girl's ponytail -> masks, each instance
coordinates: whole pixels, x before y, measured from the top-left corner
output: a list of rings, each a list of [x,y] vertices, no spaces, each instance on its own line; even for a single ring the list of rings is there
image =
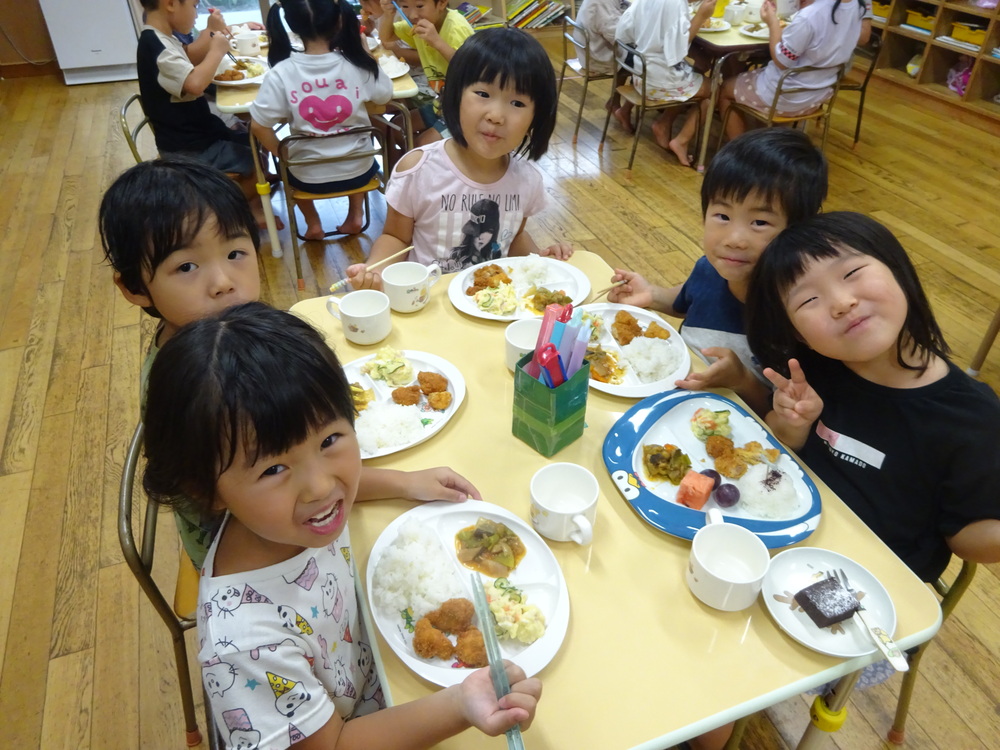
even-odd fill
[[[266,21],[266,26],[269,38],[268,63],[272,68],[280,62],[288,58],[291,52],[291,43],[281,18],[281,3],[275,3],[270,9]]]

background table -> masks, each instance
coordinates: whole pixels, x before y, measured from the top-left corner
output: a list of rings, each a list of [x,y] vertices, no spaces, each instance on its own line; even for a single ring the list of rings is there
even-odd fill
[[[468,386],[467,400],[437,436],[408,450],[366,463],[373,466],[410,470],[448,464],[471,480],[488,501],[507,508],[527,521],[530,476],[549,461],[570,461],[587,467],[600,481],[600,499],[591,546],[548,542],[566,577],[571,603],[569,627],[561,650],[540,675],[545,689],[535,722],[524,738],[530,750],[581,748],[659,750],[851,672],[875,660],[875,655],[845,661],[820,654],[794,642],[775,626],[761,600],[743,612],[724,613],[701,604],[688,590],[683,575],[691,542],[668,536],[646,525],[619,494],[604,466],[600,448],[611,425],[635,402],[590,390],[584,436],[548,460],[511,435],[513,377],[504,364],[504,323],[468,317],[453,308],[446,295],[452,276],[446,276],[432,289],[431,302],[421,311],[408,315],[393,313],[393,330],[381,345],[432,352],[449,360],[462,371]],[[819,529],[800,545],[832,549],[849,556],[877,576],[892,596],[897,612],[896,640],[904,649],[930,639],[940,626],[940,609],[932,593],[817,479],[824,504]],[[350,523],[354,555],[363,581],[371,547],[383,528],[414,504],[397,500],[355,504]],[[319,327],[344,363],[375,352],[377,346],[359,347],[344,340],[339,322],[327,312],[324,297],[298,302],[291,310]],[[379,636],[377,640],[394,703],[406,702],[438,689],[408,670]],[[595,290],[606,286],[613,271],[599,256],[579,250],[569,262],[587,273]],[[504,747],[504,740],[469,731],[439,745],[448,750]]]

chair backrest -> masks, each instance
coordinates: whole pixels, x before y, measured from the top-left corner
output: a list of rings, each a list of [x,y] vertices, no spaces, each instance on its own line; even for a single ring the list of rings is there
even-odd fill
[[[563,60],[566,61],[575,57],[581,60],[585,71],[590,71],[590,32],[575,20],[564,14],[562,18],[563,52]],[[584,41],[581,43],[574,33],[579,32]]]
[[[963,560],[962,567],[950,585],[940,578],[932,584],[935,589],[942,598],[941,605],[943,618],[947,619],[965,592],[971,584],[977,569],[977,563]]]
[[[871,78],[878,60],[881,47],[881,40],[880,36],[873,33],[868,43],[864,45],[860,45],[855,49],[854,56],[867,60],[867,66],[863,80],[859,83],[851,83],[846,86],[842,85],[841,89],[860,90],[864,90]]]
[[[810,88],[795,85],[793,75],[807,72],[830,71],[835,74],[834,81],[831,85],[832,93],[830,97],[822,103],[813,116],[829,113],[833,108],[846,68],[846,63],[833,67],[823,67],[805,66],[797,68],[787,68],[780,75],[768,114],[768,119],[772,119],[776,116],[778,104],[782,95],[815,90]]]
[[[620,72],[627,72],[640,81],[640,94],[643,101],[647,101],[646,64],[645,56],[635,48],[616,39],[615,44],[615,56]]]
[[[123,134],[136,162],[140,163],[144,160],[138,150],[138,142],[140,133],[144,127],[148,126],[151,133],[152,127],[144,111],[140,95],[133,93],[120,108],[120,123]],[[142,116],[137,125],[131,126],[129,120],[132,107],[137,107]]]
[[[369,126],[362,126],[320,136],[306,135],[288,135],[280,141],[278,153],[281,178],[287,193],[292,189],[288,177],[288,167],[323,164],[329,164],[368,157],[372,158],[381,157],[383,168],[388,157],[386,140],[377,128]],[[366,146],[353,149],[341,155],[317,158],[290,158],[289,147],[296,142],[306,140],[313,142],[320,140],[334,140],[336,139],[349,139],[355,142],[360,141],[368,144]],[[387,177],[383,169],[381,184],[384,189],[384,182]]]

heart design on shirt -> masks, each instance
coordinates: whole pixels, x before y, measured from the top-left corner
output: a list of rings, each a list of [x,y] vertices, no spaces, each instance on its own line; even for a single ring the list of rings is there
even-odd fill
[[[349,99],[340,95],[332,95],[324,99],[311,95],[303,99],[299,106],[299,113],[302,118],[318,129],[327,132],[337,125],[345,121],[353,113],[353,108]]]

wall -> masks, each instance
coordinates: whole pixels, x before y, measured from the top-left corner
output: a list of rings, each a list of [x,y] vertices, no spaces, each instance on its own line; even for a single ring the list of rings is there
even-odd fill
[[[0,26],[4,33],[0,33],[0,76],[9,77],[28,75],[40,75],[57,73],[59,69],[55,59],[55,54],[38,0],[0,0]],[[33,61],[47,63],[42,65],[33,65],[25,61],[16,49]],[[6,36],[10,37],[17,49],[7,40]]]

